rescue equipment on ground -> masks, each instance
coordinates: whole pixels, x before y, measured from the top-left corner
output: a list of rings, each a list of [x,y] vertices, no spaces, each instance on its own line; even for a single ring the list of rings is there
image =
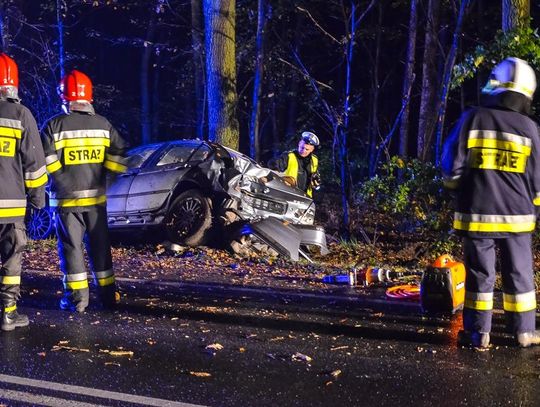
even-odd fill
[[[386,290],[386,296],[390,298],[397,299],[418,299],[420,296],[420,286],[413,284],[405,284],[403,285],[399,285],[391,287]]]
[[[437,258],[433,264],[425,270],[422,276],[420,287],[420,298],[422,309],[427,312],[449,312],[454,313],[463,308],[465,293],[465,267],[463,263],[455,261],[450,255],[445,254]]]
[[[416,270],[410,270],[398,271],[386,269],[375,267],[368,267],[360,270],[358,274],[358,281],[367,286],[377,283],[390,282],[399,280],[403,279],[407,277],[416,276],[420,276],[423,272]]]

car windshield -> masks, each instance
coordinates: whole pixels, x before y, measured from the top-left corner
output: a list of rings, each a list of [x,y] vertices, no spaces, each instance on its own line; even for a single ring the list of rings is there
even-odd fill
[[[153,144],[155,145],[150,145],[138,147],[133,149],[128,152],[128,168],[133,169],[137,169],[142,167],[144,163],[160,146],[159,144]]]
[[[188,142],[184,143],[174,144],[165,154],[156,165],[161,166],[173,164],[180,164],[188,161],[202,161],[209,155],[210,151],[209,147],[203,143],[199,142]]]

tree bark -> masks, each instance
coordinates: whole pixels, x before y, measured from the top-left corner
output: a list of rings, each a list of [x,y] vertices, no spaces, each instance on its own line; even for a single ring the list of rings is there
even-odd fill
[[[141,57],[140,83],[141,93],[141,132],[142,144],[146,144],[150,142],[152,138],[151,123],[151,100],[149,83],[151,58],[154,50],[154,42],[157,14],[153,6],[152,8],[150,18],[148,22],[146,37]]]
[[[370,133],[369,162],[369,176],[371,177],[375,175],[377,169],[376,166],[377,145],[380,135],[379,112],[380,85],[379,74],[382,34],[382,8],[379,2],[378,9],[378,21],[376,30],[375,49],[375,55],[373,65],[372,99],[371,106]]]
[[[502,28],[504,32],[508,32],[517,28],[524,27],[529,25],[530,11],[530,0],[502,0]]]
[[[57,19],[58,41],[59,67],[60,78],[63,78],[65,73],[64,68],[64,62],[65,58],[64,49],[64,32],[63,15],[66,5],[64,0],[56,0],[56,15]]]
[[[439,165],[441,153],[442,134],[444,126],[445,116],[452,71],[454,66],[459,45],[459,39],[461,35],[464,19],[470,3],[470,0],[461,0],[460,8],[453,37],[451,48],[446,60],[440,99],[438,104],[439,108],[437,119],[437,124],[435,148],[436,153],[435,158],[436,165]]]
[[[411,0],[409,25],[406,62],[402,93],[402,98],[409,97],[411,88],[414,81],[415,53],[416,45],[418,12],[417,11],[417,0]],[[400,127],[399,156],[406,158],[408,155],[409,131],[409,113],[410,109],[408,100],[401,119]]]
[[[194,89],[195,101],[194,105],[196,122],[196,138],[203,139],[207,138],[204,133],[205,123],[205,115],[206,104],[205,97],[206,93],[204,75],[204,63],[205,57],[204,42],[204,34],[202,8],[202,4],[201,0],[191,0],[191,23],[192,47],[194,71]]]
[[[9,19],[8,17],[9,7],[6,2],[0,2],[0,29],[1,51],[5,53],[9,53],[11,38],[10,40],[9,27]]]
[[[239,125],[236,115],[237,102],[235,50],[236,46],[235,37],[235,0],[204,0],[205,30],[206,58],[207,92],[209,140],[219,143],[237,150],[239,146]]]
[[[261,98],[262,88],[264,53],[264,46],[266,19],[267,14],[266,9],[266,0],[258,0],[257,13],[256,56],[254,82],[252,101],[252,108],[249,133],[250,133],[250,156],[258,162],[260,161],[260,136],[259,132],[260,124]]]
[[[440,0],[429,0],[427,15],[427,23],[424,47],[422,77],[422,89],[419,116],[419,125],[417,139],[417,157],[423,160],[429,159],[431,148],[424,142],[432,137],[435,126],[437,112],[436,108],[438,83],[437,62],[437,41],[439,26],[439,22]]]

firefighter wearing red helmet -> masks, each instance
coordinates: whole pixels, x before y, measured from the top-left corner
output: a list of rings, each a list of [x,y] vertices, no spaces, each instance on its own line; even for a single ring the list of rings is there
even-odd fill
[[[46,124],[42,137],[46,158],[47,171],[51,174],[50,201],[56,212],[56,228],[61,269],[64,275],[63,280],[64,294],[60,302],[60,309],[83,312],[89,304],[89,288],[83,250],[83,241],[86,247],[101,302],[105,308],[112,308],[116,303],[116,287],[113,269],[106,211],[106,171],[121,173],[126,170],[125,155],[126,143],[107,119],[95,113],[92,103],[92,82],[88,76],[77,70],[73,70],[62,79],[59,90],[66,112],[55,117]]]
[[[458,343],[483,348],[489,348],[494,300],[493,296],[498,250],[503,286],[503,305],[508,331],[514,334],[516,344],[521,347],[540,345],[540,332],[536,330],[536,303],[531,236],[536,224],[537,213],[540,208],[540,135],[538,126],[529,116],[533,97],[536,87],[536,78],[533,69],[523,60],[516,58],[506,58],[494,68],[487,84],[482,91],[483,95],[480,106],[466,110],[445,144],[443,156],[443,172],[446,186],[454,190],[456,195],[456,210],[452,227],[464,238],[464,257],[466,269],[465,300],[463,315],[464,330],[460,332]]]
[[[45,204],[45,186],[47,179],[43,149],[40,140],[36,122],[30,111],[20,103],[18,96],[18,70],[15,61],[5,54],[0,54],[0,176],[2,180],[0,188],[0,255],[2,262],[0,273],[0,298],[2,302],[2,318],[0,328],[5,331],[28,325],[29,321],[27,316],[18,313],[16,304],[20,294],[21,268],[22,253],[26,243],[26,235],[24,225],[24,219],[27,203],[33,208],[43,208]]]

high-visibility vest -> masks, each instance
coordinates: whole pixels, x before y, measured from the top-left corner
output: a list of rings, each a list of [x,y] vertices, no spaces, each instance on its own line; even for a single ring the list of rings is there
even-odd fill
[[[297,158],[295,152],[288,152],[288,165],[285,171],[285,175],[294,178],[295,181],[298,182],[298,177],[299,163]],[[313,153],[311,156],[311,174],[316,173],[318,168],[318,159]],[[307,186],[306,195],[311,198],[313,190],[312,189],[311,180],[307,178]]]

